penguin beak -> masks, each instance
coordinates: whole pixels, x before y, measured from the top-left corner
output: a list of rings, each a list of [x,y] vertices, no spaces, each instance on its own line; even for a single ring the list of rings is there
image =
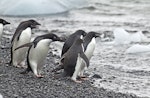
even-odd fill
[[[41,24],[37,22],[36,21],[36,25],[35,28],[39,28],[39,27]]]
[[[30,26],[33,28],[39,28],[39,27],[41,24],[37,22],[33,24]]]
[[[95,33],[95,37],[100,37],[100,34],[99,33]]]
[[[36,25],[42,25],[40,23],[36,22]]]
[[[11,24],[9,22],[6,21],[5,20],[4,25]]]

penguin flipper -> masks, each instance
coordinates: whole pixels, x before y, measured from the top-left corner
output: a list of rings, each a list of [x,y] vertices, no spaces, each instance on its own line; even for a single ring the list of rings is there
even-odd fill
[[[23,45],[22,45],[16,48],[15,51],[19,49],[24,47],[28,47],[32,45],[34,43],[28,43]]]
[[[11,42],[12,44],[15,39],[17,36],[17,42],[19,39],[20,34],[21,35],[22,30],[19,30],[19,25],[15,32],[12,38]]]
[[[85,62],[87,67],[89,67],[89,60],[86,55],[82,52],[80,55],[82,59],[83,57],[83,59]]]

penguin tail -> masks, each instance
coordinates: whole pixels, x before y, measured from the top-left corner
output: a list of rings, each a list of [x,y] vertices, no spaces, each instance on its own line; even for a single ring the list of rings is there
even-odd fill
[[[62,78],[67,76],[67,73],[65,72],[62,73],[54,76],[54,79],[57,79]]]
[[[30,72],[31,70],[32,69],[28,68],[24,71],[19,73],[22,74],[26,74]]]
[[[62,67],[64,66],[60,65],[59,66],[52,70],[52,72],[56,72],[64,68]]]

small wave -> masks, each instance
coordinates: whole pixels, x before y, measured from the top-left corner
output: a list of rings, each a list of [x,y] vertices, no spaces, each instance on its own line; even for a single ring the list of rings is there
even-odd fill
[[[93,10],[98,9],[96,7],[91,5],[92,6],[83,7],[83,9]]]

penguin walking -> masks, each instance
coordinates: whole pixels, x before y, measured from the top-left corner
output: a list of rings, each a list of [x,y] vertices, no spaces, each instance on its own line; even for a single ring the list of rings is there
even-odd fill
[[[39,23],[34,20],[29,20],[21,22],[19,26],[17,28],[14,35],[13,35],[11,43],[12,44],[11,49],[11,58],[10,65],[12,65],[18,67],[23,67],[25,64],[25,55],[27,51],[28,48],[19,49],[18,51],[14,51],[16,48],[22,45],[30,42],[31,36],[31,30],[35,28],[36,28],[37,25],[41,25]]]
[[[84,39],[83,38],[86,34],[86,32],[82,30],[77,30],[75,33],[71,34],[65,42],[62,49],[61,57],[65,54],[75,41],[80,38],[80,39]],[[54,72],[55,72],[59,70],[63,69],[63,67],[60,61],[60,64],[57,66],[59,67],[57,67],[53,70],[51,71]]]
[[[36,76],[37,77],[42,77],[41,73],[41,69],[43,64],[43,62],[46,57],[48,53],[50,43],[54,41],[62,41],[62,39],[56,35],[51,33],[49,34],[47,34],[36,37],[33,42],[25,44],[15,49],[15,51],[18,51],[20,48],[29,47],[29,49],[27,55],[27,62],[28,66],[26,70],[23,72],[22,73],[22,74],[29,73],[27,72],[32,71]]]
[[[0,41],[1,43],[1,39],[3,34],[3,29],[5,25],[10,24],[10,23],[5,20],[0,18]]]
[[[84,37],[83,41],[84,39],[83,47],[84,45],[84,52],[90,62],[90,60],[94,52],[96,44],[96,40],[95,39],[100,36],[100,34],[95,32],[90,32]],[[81,67],[80,73],[79,74],[80,78],[84,78],[82,79],[86,78],[83,74],[84,70],[86,66],[84,62],[82,62]]]
[[[89,65],[89,61],[85,54],[84,55],[83,48],[83,40],[79,38],[78,38],[69,49],[66,53],[62,56],[61,61],[63,65],[64,70],[63,75],[64,76],[70,76],[73,81],[79,83],[83,82],[79,80],[77,80],[77,78],[79,73],[81,69],[81,64],[83,60],[85,64],[86,63],[87,68]]]

